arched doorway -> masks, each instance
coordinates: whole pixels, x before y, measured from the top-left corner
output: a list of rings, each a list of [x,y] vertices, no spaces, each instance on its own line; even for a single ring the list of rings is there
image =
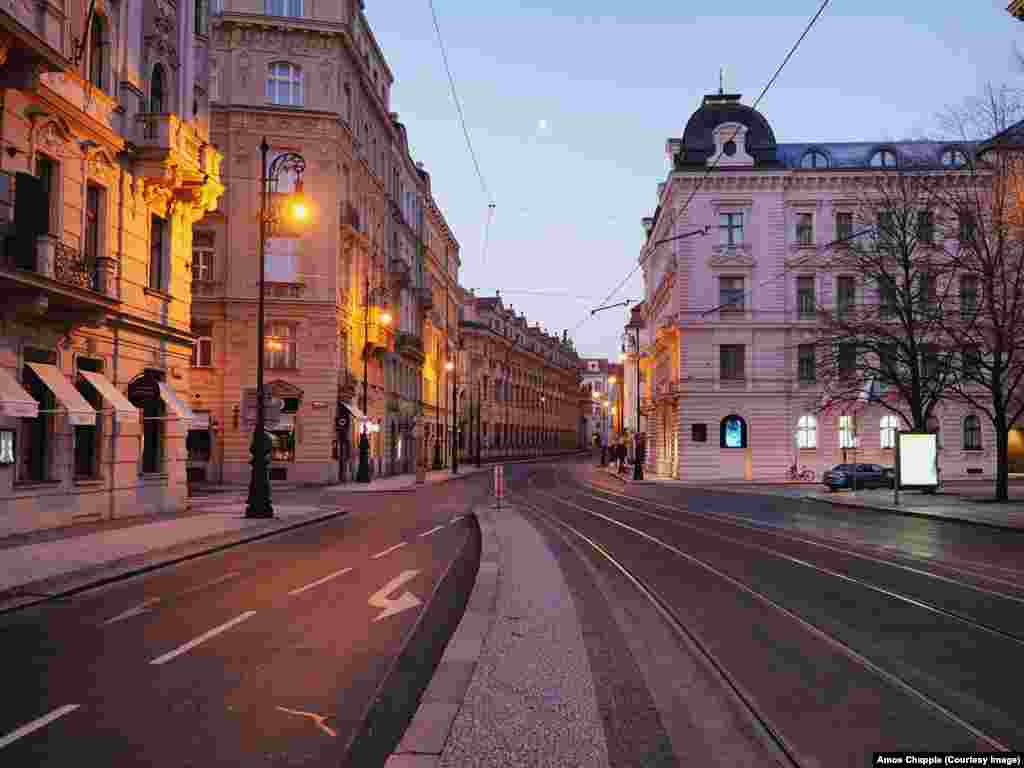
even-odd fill
[[[749,430],[746,420],[737,414],[733,413],[724,417],[720,423],[720,479],[734,480],[751,479],[751,467],[749,445]]]

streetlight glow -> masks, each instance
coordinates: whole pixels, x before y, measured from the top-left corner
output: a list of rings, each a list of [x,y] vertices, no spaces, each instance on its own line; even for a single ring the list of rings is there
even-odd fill
[[[450,371],[454,370],[454,363],[450,360],[446,362],[444,367],[446,371]]]
[[[390,313],[384,310],[380,316],[380,322],[385,326],[389,326],[392,320]]]

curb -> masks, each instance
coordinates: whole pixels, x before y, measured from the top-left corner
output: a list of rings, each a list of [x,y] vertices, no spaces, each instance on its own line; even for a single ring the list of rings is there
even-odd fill
[[[463,705],[486,641],[496,621],[498,591],[501,577],[500,560],[500,545],[493,520],[493,508],[478,507],[473,511],[479,525],[481,540],[480,562],[476,580],[464,614],[458,624],[405,732],[385,763],[385,768],[426,768],[438,765],[455,719]]]
[[[435,587],[413,627],[406,636],[400,650],[393,660],[358,723],[358,727],[343,748],[340,763],[341,768],[353,768],[369,765],[382,765],[400,741],[405,742],[409,732],[416,728],[422,712],[427,709],[434,683],[449,657],[459,632],[473,612],[472,598],[464,587],[467,582],[475,582],[472,593],[475,597],[480,581],[478,577],[482,568],[482,540],[478,515],[470,515],[470,536]]]
[[[348,514],[349,509],[338,509],[337,511],[325,513],[306,519],[211,546],[200,545],[200,549],[142,566],[130,567],[106,576],[89,580],[71,587],[41,596],[33,594],[24,602],[0,607],[0,615],[47,603],[61,600],[89,590],[194,559],[282,533],[329,520]],[[45,584],[48,579],[24,584],[7,591],[11,600],[17,600],[19,593],[31,592],[33,585]],[[137,557],[159,557],[159,549],[151,553],[145,553],[118,561],[98,564],[95,568],[117,568],[117,563]],[[51,578],[68,580],[75,578],[75,571]],[[162,551],[190,544],[186,541]]]

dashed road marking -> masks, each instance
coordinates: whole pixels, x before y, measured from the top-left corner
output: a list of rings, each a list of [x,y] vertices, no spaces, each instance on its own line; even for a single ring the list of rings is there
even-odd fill
[[[406,546],[407,542],[403,541],[375,555],[373,555],[371,559],[378,559],[402,547]]]
[[[240,575],[240,572],[236,571],[227,573],[207,582],[192,587],[180,593],[179,596],[188,595],[211,586],[213,586]]]
[[[150,611],[153,607],[161,602],[161,598],[150,598],[135,606],[103,622],[104,626],[112,624]]]
[[[157,657],[149,663],[153,665],[161,665],[183,654],[204,642],[224,632],[254,615],[256,611],[248,611],[205,633],[169,652]]]
[[[449,524],[453,525],[460,521],[466,517],[466,515],[458,515],[454,517],[451,520]]]
[[[276,706],[278,710],[291,714],[299,716],[307,717],[313,720],[317,727],[322,731],[332,737],[336,737],[336,732],[331,728],[325,724],[327,717],[316,713],[290,709],[280,706]]]
[[[20,727],[6,735],[0,738],[0,748],[3,748],[45,726],[63,716],[78,709],[81,705],[75,704],[63,706],[47,714]]]
[[[421,604],[420,600],[412,592],[407,591],[397,598],[391,599],[388,595],[398,590],[408,581],[416,577],[421,572],[417,570],[408,570],[403,572],[371,596],[368,601],[369,606],[385,609],[372,621],[376,622]]]
[[[444,525],[438,525],[425,532],[419,534],[419,537],[425,537],[430,535],[442,529],[443,531]]]
[[[342,569],[289,592],[288,594],[292,596],[298,595],[323,584],[337,577],[346,574],[354,569],[350,567]]]

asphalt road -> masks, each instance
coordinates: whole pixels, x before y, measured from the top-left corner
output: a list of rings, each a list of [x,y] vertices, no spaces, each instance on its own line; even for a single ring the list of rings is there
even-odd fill
[[[417,494],[353,494],[350,515],[213,554],[75,596],[0,617],[0,675],[5,693],[0,701],[0,763],[4,766],[62,766],[82,764],[117,766],[333,766],[428,597],[467,538],[469,523],[460,519],[489,494],[489,477],[483,475],[423,489]]]
[[[759,497],[666,486],[629,486],[580,465],[532,470],[528,489],[513,492],[513,501],[554,539],[575,543],[560,554],[563,570],[581,570],[570,561],[585,561],[592,574],[573,586],[577,601],[602,606],[614,617],[617,603],[640,602],[638,587],[615,570],[621,567],[654,596],[676,625],[675,647],[643,652],[632,635],[652,632],[653,602],[625,622],[621,616],[602,630],[610,640],[588,642],[610,746],[642,732],[641,748],[657,745],[655,756],[638,762],[638,747],[618,751],[612,765],[744,764],[748,759],[797,766],[865,765],[873,750],[996,750],[1023,746],[1024,720],[1018,664],[1024,652],[1024,536],[952,523],[836,509],[777,497]],[[634,669],[606,663],[621,642],[632,643]],[[693,658],[712,658],[718,672],[694,684]],[[631,735],[621,733],[622,718],[639,720]],[[713,695],[734,705],[707,705]],[[608,702],[618,688],[633,693]]]

